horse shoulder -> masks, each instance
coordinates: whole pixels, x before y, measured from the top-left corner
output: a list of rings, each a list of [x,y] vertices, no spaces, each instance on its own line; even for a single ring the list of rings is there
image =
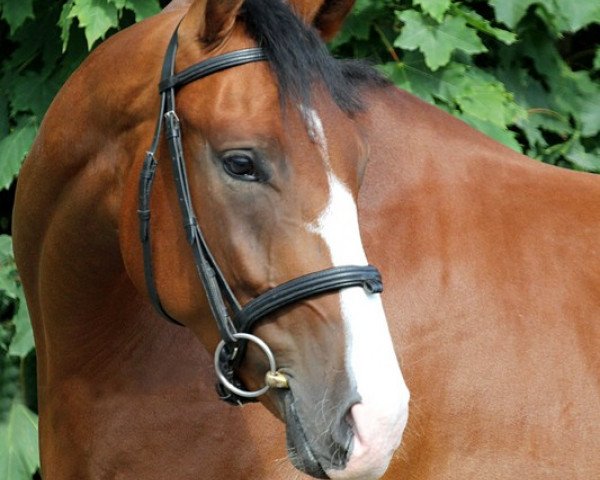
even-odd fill
[[[558,458],[551,470],[573,478],[586,478],[572,466],[591,473],[599,468],[591,453],[598,448],[597,433],[600,384],[595,367],[600,360],[600,323],[593,321],[600,313],[600,262],[596,254],[600,225],[600,180],[596,176],[545,165],[521,155],[480,134],[462,122],[404,92],[391,87],[367,94],[368,116],[359,120],[366,130],[372,156],[362,186],[359,207],[363,238],[370,260],[381,267],[386,288],[383,297],[395,343],[412,395],[412,412],[401,450],[387,475],[393,479],[396,471],[417,478],[459,478],[471,478],[498,466],[496,461],[485,456],[485,449],[501,452],[506,471],[528,472],[530,478],[539,478],[539,458]],[[535,443],[535,452],[511,448],[522,443],[524,437]],[[560,399],[547,400],[560,391]]]

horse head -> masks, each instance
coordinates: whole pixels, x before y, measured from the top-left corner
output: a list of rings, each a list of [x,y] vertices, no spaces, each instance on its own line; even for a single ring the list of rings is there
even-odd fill
[[[409,396],[396,359],[379,293],[377,271],[369,266],[360,238],[356,200],[369,149],[352,117],[360,108],[359,98],[316,34],[282,2],[262,0],[195,0],[181,21],[168,47],[162,73],[160,115],[153,144],[144,164],[132,169],[131,179],[142,173],[139,211],[145,254],[135,245],[130,204],[121,238],[128,272],[140,291],[150,296],[163,314],[192,330],[209,351],[218,350],[232,369],[224,380],[230,391],[267,391],[259,400],[286,423],[289,456],[296,467],[318,478],[376,478],[384,472],[400,440],[407,420]],[[336,11],[311,12],[324,35],[335,30],[346,12],[342,7]],[[250,304],[266,307],[262,314],[248,313]],[[265,388],[265,373],[271,371],[271,389]],[[137,181],[131,180],[129,191],[138,190]],[[170,14],[175,25],[179,17],[176,11]]]

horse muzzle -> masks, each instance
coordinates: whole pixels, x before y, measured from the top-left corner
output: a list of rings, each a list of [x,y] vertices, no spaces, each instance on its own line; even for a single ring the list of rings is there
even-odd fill
[[[315,432],[313,426],[302,420],[292,390],[286,390],[281,396],[285,418],[288,455],[293,465],[298,469],[316,478],[326,479],[330,478],[326,472],[334,468],[344,468],[350,456],[353,439],[353,433],[351,425],[346,420],[346,414],[343,410],[339,414],[334,413],[330,424],[324,432]]]
[[[409,393],[403,382],[395,382],[386,392],[390,396],[361,398],[351,381],[346,385],[342,378],[329,380],[328,387],[317,389],[298,384],[293,375],[290,379],[289,389],[277,391],[281,411],[285,417],[288,453],[291,461],[296,468],[316,478],[356,480],[376,480],[385,473],[396,449],[400,445],[408,417]],[[323,396],[324,391],[329,391],[329,395]]]

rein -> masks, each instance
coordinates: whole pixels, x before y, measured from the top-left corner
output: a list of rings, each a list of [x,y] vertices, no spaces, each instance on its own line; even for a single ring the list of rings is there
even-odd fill
[[[182,86],[220,71],[249,63],[268,60],[263,48],[250,48],[227,53],[195,64],[175,74],[175,61],[178,44],[178,28],[169,42],[163,63],[159,91],[161,97],[159,113],[152,143],[146,154],[139,181],[139,217],[145,281],[151,302],[160,314],[175,325],[184,325],[167,313],[161,303],[153,273],[150,231],[150,198],[154,176],[158,164],[156,157],[162,131],[164,130],[169,150],[184,228],[209,305],[222,339],[215,352],[215,369],[220,382],[217,389],[222,399],[233,404],[241,404],[250,401],[263,394],[270,388],[287,388],[287,380],[277,369],[274,355],[264,341],[250,333],[256,322],[268,315],[286,306],[317,295],[346,288],[361,286],[369,293],[380,293],[383,289],[380,273],[374,266],[339,266],[304,275],[279,285],[258,296],[242,307],[231,289],[208,247],[193,208],[185,164],[180,124],[175,109],[175,92]],[[235,376],[235,369],[242,361],[248,340],[254,343],[267,355],[270,370],[266,373],[266,386],[254,391],[244,390],[241,381]]]

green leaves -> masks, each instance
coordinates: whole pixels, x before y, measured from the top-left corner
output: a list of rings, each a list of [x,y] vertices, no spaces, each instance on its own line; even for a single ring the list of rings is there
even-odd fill
[[[37,130],[37,126],[33,118],[30,117],[20,122],[20,125],[12,130],[9,134],[0,140],[0,190],[8,188],[16,176],[25,157],[35,137]]]
[[[32,411],[18,401],[13,401],[9,411],[7,420],[0,423],[0,478],[17,480],[29,478],[39,467],[39,453],[37,439],[38,434],[37,417]]]
[[[403,23],[400,32],[393,45],[405,51],[402,62],[388,63],[384,68],[398,85],[415,93],[426,100],[437,104],[485,133],[517,150],[521,151],[514,132],[507,130],[509,125],[514,124],[526,117],[525,109],[516,104],[514,97],[499,80],[470,62],[475,55],[486,52],[487,48],[480,37],[482,35],[509,45],[515,42],[516,34],[494,26],[492,22],[464,5],[443,0],[413,0],[414,4],[420,6],[422,11],[407,9],[395,12],[397,19]]]
[[[339,55],[363,56],[379,59],[380,67],[397,85],[457,116],[474,127],[514,149],[553,164],[597,172],[600,150],[600,2],[573,0],[489,0],[480,2],[453,0],[406,0],[371,2],[361,0],[359,8],[347,22],[353,28],[345,29],[334,46]]]
[[[84,29],[88,47],[90,50],[96,41],[103,38],[110,28],[115,28],[118,24],[118,11],[115,5],[104,0],[73,0],[70,10],[63,21],[71,23],[76,17],[80,27]],[[67,25],[62,25],[64,33]]]
[[[575,166],[584,171],[600,172],[600,150],[596,150],[596,152],[592,153],[587,152],[579,141],[574,141],[571,146],[566,156]]]
[[[449,62],[451,53],[457,49],[470,54],[483,52],[487,50],[473,29],[466,28],[466,19],[458,17],[447,17],[439,24],[427,18],[418,12],[411,10],[407,10],[396,14],[398,18],[404,22],[404,26],[400,35],[394,43],[395,46],[409,50],[420,50],[424,55],[427,66],[434,71]]]
[[[600,23],[600,3],[592,0],[490,0],[490,3],[494,8],[497,20],[512,28],[516,27],[518,23],[525,15],[528,9],[533,5],[535,9],[540,10],[540,15],[544,17],[552,28],[559,32],[569,31],[574,32],[592,23]]]
[[[526,116],[525,110],[514,102],[514,97],[506,89],[503,84],[491,75],[480,69],[459,64],[453,64],[444,70],[442,77],[444,81],[442,88],[444,98],[455,103],[464,115],[488,122],[504,129],[509,125]]]
[[[453,5],[452,13],[456,15],[464,18],[469,26],[474,28],[481,33],[488,35],[502,42],[507,45],[509,45],[515,42],[517,37],[515,33],[493,26],[491,22],[472,10],[462,5]]]
[[[33,339],[22,288],[19,281],[13,256],[11,238],[6,235],[0,235],[0,298],[10,298],[18,315],[11,320],[0,323],[0,479],[28,479],[39,467],[39,455],[37,443],[37,416],[23,404],[24,399],[21,383],[21,366],[25,357],[33,348]]]
[[[11,104],[13,113],[20,113],[29,112],[33,113],[36,118],[41,118],[47,109],[60,86],[56,78],[47,74],[50,72],[43,72],[39,73],[29,71],[24,74],[15,76],[16,83],[11,88]]]
[[[33,18],[33,0],[0,0],[0,4],[1,18],[7,22],[10,27],[11,33],[13,33],[24,23],[27,18]]]
[[[451,2],[450,0],[413,0],[413,5],[419,5],[424,12],[430,15],[432,18],[441,23],[444,15],[450,6]]]
[[[135,17],[136,23],[144,19],[154,15],[160,12],[160,6],[157,0],[126,0],[124,4],[125,8],[131,10],[135,13]]]
[[[35,346],[34,339],[25,297],[22,287],[19,285],[17,292],[17,296],[18,302],[17,306],[18,310],[12,320],[15,328],[14,334],[11,340],[7,354],[13,356],[23,359],[33,350]]]
[[[63,49],[66,49],[70,36],[71,23],[76,19],[80,27],[84,30],[89,51],[97,41],[104,38],[109,31],[118,26],[124,9],[134,11],[136,22],[161,11],[158,0],[69,0],[63,7],[58,24],[61,29],[61,37],[63,41]]]
[[[12,250],[12,241],[10,236],[6,235],[0,235],[0,292],[12,299],[18,298],[17,277],[16,266],[14,260]]]
[[[574,32],[592,23],[600,23],[600,2],[592,0],[585,1],[579,0],[554,0],[549,4],[554,6],[550,12],[559,17],[563,21],[558,24],[564,27],[560,30]]]
[[[497,20],[512,28],[514,28],[518,22],[525,14],[529,6],[538,2],[540,0],[490,0],[489,3],[494,7],[495,15]]]
[[[15,312],[12,318],[8,323],[14,328],[9,343],[8,354],[21,358],[25,358],[34,347],[33,335],[31,327],[25,298],[22,286],[19,279],[15,262],[12,250],[12,241],[10,236],[6,235],[0,235],[0,296],[8,297],[14,305],[13,310]]]

